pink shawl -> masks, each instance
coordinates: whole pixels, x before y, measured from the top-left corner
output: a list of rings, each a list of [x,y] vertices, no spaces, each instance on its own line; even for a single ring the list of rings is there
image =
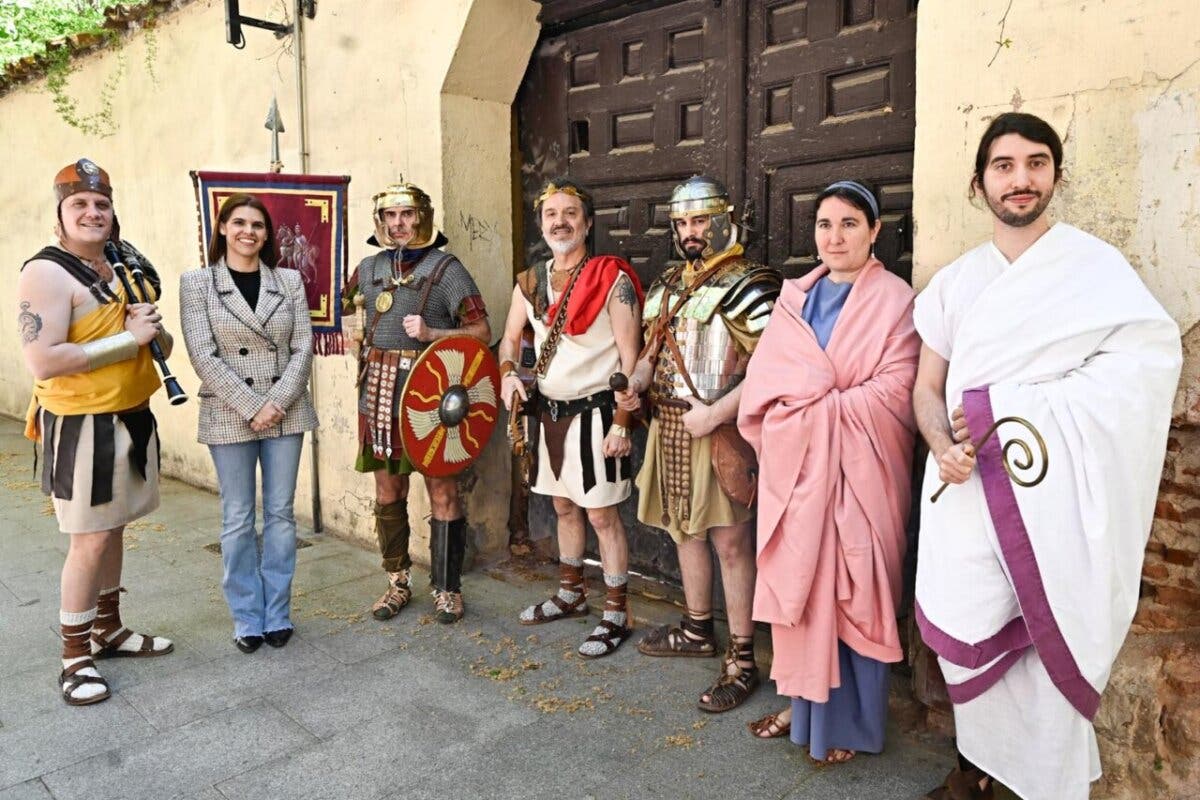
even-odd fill
[[[740,432],[758,453],[760,467],[757,527],[758,548],[754,619],[771,623],[775,658],[772,673],[781,694],[826,703],[830,689],[840,686],[837,645],[839,638],[859,654],[884,662],[898,662],[902,656],[895,616],[900,594],[915,430],[911,398],[920,346],[912,318],[914,291],[874,259],[860,273],[837,320],[826,350],[821,349],[811,328],[800,316],[809,289],[829,270],[822,266],[800,279],[786,281],[767,328],[750,362],[741,397],[738,421]]]

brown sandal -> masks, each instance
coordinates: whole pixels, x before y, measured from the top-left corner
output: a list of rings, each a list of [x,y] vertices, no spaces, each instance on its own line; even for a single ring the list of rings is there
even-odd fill
[[[757,664],[745,669],[739,666],[738,661],[754,662],[753,638],[748,636],[745,642],[738,642],[732,635],[722,663],[722,675],[701,697],[708,695],[709,701],[701,699],[697,705],[700,710],[711,713],[720,713],[731,710],[745,701],[759,685],[760,679]]]
[[[841,748],[829,748],[825,759],[816,759],[809,754],[810,761],[817,767],[829,767],[846,763],[856,758],[857,752],[852,750]],[[833,753],[843,754],[840,757],[834,758]]]
[[[637,648],[642,654],[655,657],[713,657],[716,653],[716,643],[712,619],[697,619],[685,615],[677,626],[665,625],[654,628],[639,641]]]
[[[589,653],[578,650],[580,657],[592,659],[604,657],[616,651],[622,643],[630,637],[632,631],[630,627],[617,624],[607,619],[602,619],[597,626],[604,629],[604,633],[594,633],[586,638],[584,642],[599,642],[604,646],[605,652],[596,654]]]
[[[925,795],[925,800],[994,800],[994,781],[988,774],[977,768],[972,768],[965,771],[957,766],[947,775],[942,785],[932,790]],[[986,780],[986,786],[981,789],[979,784]]]
[[[95,667],[94,662],[90,660],[82,660],[62,670],[56,685],[60,692],[63,699],[68,705],[81,706],[98,703],[108,699],[111,695],[107,681],[102,676],[92,676],[79,674],[81,670]],[[82,686],[88,684],[98,684],[103,686],[105,690],[102,694],[89,697],[76,698],[72,694]]]
[[[372,605],[372,615],[375,619],[383,621],[394,617],[410,602],[412,595],[409,570],[405,569],[395,573],[389,573],[389,584],[383,595]]]
[[[92,659],[157,657],[171,653],[174,649],[173,643],[169,641],[165,648],[158,650],[154,649],[155,636],[141,633],[142,641],[138,649],[134,650],[121,650],[120,646],[136,633],[127,628],[123,629],[110,639],[105,639],[94,632],[92,639]]]
[[[757,720],[747,723],[748,729],[755,738],[768,739],[783,737],[790,735],[791,724],[790,719],[787,723],[779,724],[779,718],[785,711],[780,711],[769,714]]]
[[[551,596],[548,601],[558,609],[560,613],[556,614],[546,614],[543,610],[544,602],[533,606],[533,619],[524,619],[518,618],[519,623],[523,625],[538,625],[563,619],[575,618],[588,616],[590,612],[585,594],[577,591],[578,597],[574,602],[568,602],[557,594]]]

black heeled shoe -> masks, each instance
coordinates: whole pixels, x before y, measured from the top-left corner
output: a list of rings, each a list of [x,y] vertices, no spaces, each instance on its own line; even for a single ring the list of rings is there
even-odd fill
[[[250,636],[234,637],[234,644],[242,653],[251,654],[260,648],[264,641],[264,636],[251,635]]]
[[[294,632],[294,628],[287,628],[274,631],[269,631],[265,632],[263,637],[268,645],[275,648],[282,648],[287,644]]]

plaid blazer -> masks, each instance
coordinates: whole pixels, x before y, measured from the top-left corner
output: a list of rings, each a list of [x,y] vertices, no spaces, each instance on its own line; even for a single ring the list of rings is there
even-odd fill
[[[300,273],[295,270],[270,268],[260,262],[261,284],[256,309],[251,310],[222,260],[208,267],[189,271],[180,278],[181,329],[191,363],[201,380],[198,441],[204,444],[232,444],[293,434],[315,429],[319,425],[308,388],[313,354],[310,314]],[[248,423],[269,399],[286,411],[283,421],[269,430],[255,433]]]

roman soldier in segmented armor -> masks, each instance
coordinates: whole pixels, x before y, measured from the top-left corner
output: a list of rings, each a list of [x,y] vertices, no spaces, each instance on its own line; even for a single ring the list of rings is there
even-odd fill
[[[367,241],[385,249],[361,261],[344,292],[343,303],[357,310],[345,316],[352,351],[359,349],[359,451],[355,469],[374,474],[376,490],[375,527],[389,586],[372,608],[373,617],[383,620],[395,616],[411,598],[407,495],[413,464],[403,450],[398,420],[400,396],[411,365],[431,342],[450,335],[468,335],[487,343],[490,333],[486,309],[477,285],[461,261],[442,249],[449,241],[433,226],[433,210],[429,196],[410,182],[391,185],[374,196],[376,234]],[[454,623],[464,616],[461,579],[468,529],[455,477],[425,477],[433,516],[430,523],[431,583],[439,623]]]
[[[713,178],[696,176],[674,188],[669,207],[675,245],[684,263],[666,270],[649,290],[643,314],[647,343],[626,391],[617,395],[621,408],[638,408],[638,395],[648,390],[651,419],[645,459],[636,481],[640,494],[637,516],[642,523],[664,529],[676,541],[688,611],[678,625],[656,628],[639,641],[638,650],[650,656],[709,656],[717,654],[712,615],[711,539],[720,561],[731,637],[719,680],[699,697],[699,708],[713,713],[729,710],[743,702],[760,682],[753,651],[752,603],[755,579],[755,542],[748,496],[723,486],[713,460],[715,445],[736,441],[736,419],[741,379],[783,283],[779,272],[744,259],[726,188]]]

